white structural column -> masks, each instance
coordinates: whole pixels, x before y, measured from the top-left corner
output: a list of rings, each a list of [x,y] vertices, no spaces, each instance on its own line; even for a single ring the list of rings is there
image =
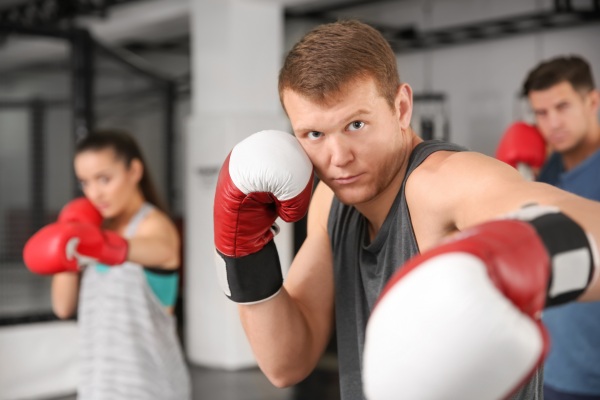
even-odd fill
[[[217,175],[222,163],[233,146],[254,132],[266,129],[289,130],[287,120],[280,105],[277,90],[277,79],[283,56],[283,7],[276,2],[244,0],[191,0],[191,12],[193,86],[192,109],[185,141],[186,170],[185,187],[185,345],[188,358],[193,364],[226,369],[237,369],[257,365],[240,323],[236,305],[228,300],[222,292],[217,281],[213,233],[213,201]],[[291,229],[288,225],[276,240],[283,266],[289,266],[293,246]]]

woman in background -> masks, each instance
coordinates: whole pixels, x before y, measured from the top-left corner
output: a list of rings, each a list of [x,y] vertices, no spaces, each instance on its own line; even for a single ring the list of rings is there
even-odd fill
[[[59,318],[70,318],[77,310],[80,336],[80,365],[78,399],[134,399],[181,400],[190,398],[189,376],[182,352],[173,315],[178,289],[180,257],[180,237],[157,195],[139,147],[133,138],[124,132],[108,130],[90,134],[76,145],[74,168],[85,197],[73,200],[63,208],[56,223],[44,228],[31,238],[25,249],[25,262],[36,273],[54,273],[52,284],[52,303],[54,311]],[[62,236],[69,255],[69,240],[76,238],[76,249],[72,251],[76,264],[70,264],[68,259],[57,261],[46,244]],[[54,260],[37,268],[35,259],[43,255]]]

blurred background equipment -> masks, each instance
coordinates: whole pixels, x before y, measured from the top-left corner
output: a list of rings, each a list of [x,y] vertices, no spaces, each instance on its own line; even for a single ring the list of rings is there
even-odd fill
[[[429,93],[413,93],[413,102],[414,106],[411,125],[416,132],[422,139],[427,140],[437,139],[439,140],[450,141],[450,128],[449,115],[447,101],[447,97],[445,93],[427,92]]]
[[[151,172],[161,192],[168,195],[166,202],[181,213],[174,168],[176,84],[174,80],[124,49],[116,49],[100,42],[86,29],[73,24],[74,16],[105,16],[109,7],[126,1],[87,2],[63,1],[36,1],[16,4],[10,8],[0,9],[0,325],[0,398],[29,398],[39,396],[54,396],[74,392],[76,377],[77,331],[75,321],[58,321],[51,310],[50,279],[29,273],[22,263],[22,251],[25,241],[42,226],[54,220],[61,206],[80,192],[73,172],[72,158],[75,141],[96,129],[114,127],[131,131],[137,138],[151,162]]]

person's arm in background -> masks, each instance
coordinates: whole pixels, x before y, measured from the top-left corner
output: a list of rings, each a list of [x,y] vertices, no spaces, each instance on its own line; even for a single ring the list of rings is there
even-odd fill
[[[80,272],[63,272],[53,275],[52,279],[51,288],[52,308],[55,315],[61,319],[67,319],[71,317],[75,314],[77,308],[80,283]]]
[[[141,222],[136,235],[128,240],[128,260],[146,266],[167,269],[177,269],[180,265],[180,237],[172,221],[164,214],[160,211],[155,209]]]
[[[61,319],[66,319],[72,317],[75,313],[77,308],[80,282],[80,272],[63,272],[53,275],[52,280],[51,289],[52,309],[56,316]],[[95,225],[100,226],[102,222],[102,216],[86,198],[80,197],[71,201],[64,206],[58,216],[58,221],[66,223],[71,222],[88,222]]]

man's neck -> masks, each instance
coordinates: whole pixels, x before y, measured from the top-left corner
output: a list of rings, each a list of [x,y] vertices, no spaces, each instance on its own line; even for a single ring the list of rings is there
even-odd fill
[[[590,135],[575,148],[567,152],[561,153],[563,165],[566,171],[568,171],[574,168],[584,161],[598,150],[600,149],[600,126],[596,125],[594,128],[594,134]]]
[[[398,173],[390,183],[386,189],[375,198],[366,203],[355,205],[356,209],[368,220],[368,227],[370,239],[373,240],[382,226],[401,187],[407,172],[409,158],[414,149],[422,140],[418,136],[411,134],[408,140],[405,153],[403,155],[402,167]]]

